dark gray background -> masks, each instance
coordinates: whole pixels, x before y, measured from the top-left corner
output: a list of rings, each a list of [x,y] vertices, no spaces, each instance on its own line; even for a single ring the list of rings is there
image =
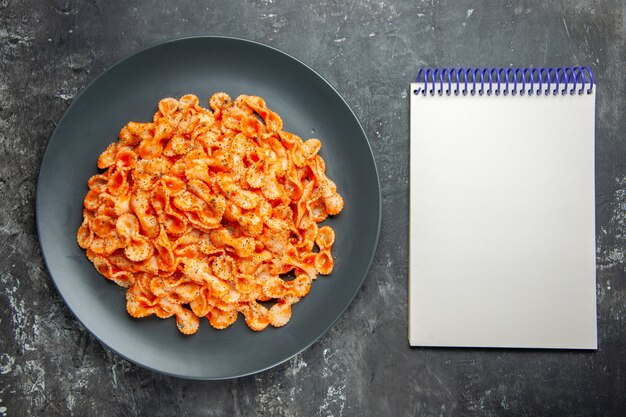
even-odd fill
[[[136,1],[131,7],[124,1],[72,1],[0,0],[0,347],[0,416],[57,415],[157,416],[190,415],[347,416],[351,415],[620,416],[626,414],[626,291],[625,273],[626,231],[626,153],[624,149],[626,83],[625,2],[579,1],[530,2],[422,1],[344,1],[306,2],[277,0],[218,2]],[[175,37],[200,34],[229,35],[253,39],[286,51],[317,70],[342,94],[362,122],[372,144],[380,171],[384,213],[380,244],[371,271],[355,301],[338,323],[314,346],[287,363],[259,375],[231,381],[197,382],[165,377],[134,366],[103,348],[71,315],[57,293],[44,266],[38,246],[34,218],[35,185],[41,159],[52,130],[73,99],[96,76],[122,58],[146,46]],[[407,342],[408,84],[421,66],[533,66],[590,65],[597,79],[596,155],[598,352],[461,349],[410,349]]]

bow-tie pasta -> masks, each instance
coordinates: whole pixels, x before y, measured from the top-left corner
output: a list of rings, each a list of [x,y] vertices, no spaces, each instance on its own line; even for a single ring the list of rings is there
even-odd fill
[[[184,335],[197,332],[200,318],[205,317],[214,328],[223,329],[233,324],[241,312],[251,330],[260,331],[270,325],[283,327],[291,318],[291,306],[307,295],[318,274],[330,274],[333,268],[332,249],[336,235],[330,226],[317,227],[319,223],[341,211],[344,203],[333,182],[326,175],[325,161],[318,154],[322,143],[316,139],[303,140],[294,134],[283,131],[281,118],[269,109],[261,97],[241,95],[233,101],[226,93],[215,93],[210,100],[210,109],[203,108],[195,95],[162,99],[151,123],[131,122],[121,130],[118,141],[110,145],[98,158],[98,168],[105,170],[88,181],[89,190],[84,200],[83,221],[76,238],[100,274],[126,288],[127,310],[132,317],[143,317],[154,314],[162,319],[175,316],[178,328]],[[295,278],[286,281],[285,275],[291,272]]]

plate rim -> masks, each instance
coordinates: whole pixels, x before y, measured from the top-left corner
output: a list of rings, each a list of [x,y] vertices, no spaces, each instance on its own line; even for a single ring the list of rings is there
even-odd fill
[[[57,123],[48,141],[42,158],[39,167],[35,197],[35,220],[40,251],[48,274],[65,306],[86,331],[108,350],[128,361],[140,367],[166,376],[189,380],[229,380],[257,374],[276,367],[288,361],[309,348],[323,337],[347,311],[362,288],[369,273],[378,248],[382,223],[382,194],[378,167],[371,143],[359,119],[344,98],[325,78],[312,68],[297,58],[275,47],[253,40],[233,36],[211,35],[199,35],[174,38],[151,44],[131,53],[104,70],[85,86],[73,100]],[[302,66],[323,81],[341,101],[351,114],[363,135],[372,161],[376,179],[378,203],[377,207],[378,215],[374,244],[364,274],[355,290],[340,313],[332,320],[324,330],[303,347],[292,354],[269,365],[247,372],[235,373],[229,376],[190,376],[162,370],[143,363],[139,360],[128,357],[99,338],[83,321],[68,303],[64,295],[59,289],[55,278],[51,272],[42,241],[40,221],[41,222],[40,212],[43,212],[41,190],[42,170],[49,156],[49,145],[56,138],[59,128],[73,108],[85,93],[99,80],[106,74],[136,56],[154,48],[173,43],[184,42],[199,39],[226,40],[251,44],[256,47],[269,49],[276,53],[281,54]]]

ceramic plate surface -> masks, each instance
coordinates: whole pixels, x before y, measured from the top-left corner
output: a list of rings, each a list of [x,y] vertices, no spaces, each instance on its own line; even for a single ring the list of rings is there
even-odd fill
[[[42,163],[37,190],[37,223],[41,247],[49,271],[61,295],[72,312],[101,342],[130,361],[159,372],[180,377],[198,379],[219,379],[243,376],[264,370],[288,360],[320,338],[348,307],[364,280],[376,248],[381,220],[381,198],[376,166],[367,138],[357,119],[346,103],[333,88],[310,68],[282,52],[255,42],[223,37],[196,37],[167,42],[144,50],[125,59],[101,75],[75,100],[58,125],[49,143]],[[120,129],[129,121],[150,122],[160,98],[196,94],[205,108],[210,96],[217,91],[225,91],[234,98],[242,93],[264,97],[268,106],[282,117],[285,129],[304,138],[315,137],[320,139],[329,177],[335,181],[345,201],[345,208],[339,215],[325,221],[335,229],[336,241],[333,249],[335,268],[331,276],[320,276],[313,284],[309,295],[294,306],[291,321],[282,328],[269,328],[259,333],[249,330],[241,316],[234,325],[225,330],[215,330],[203,319],[196,335],[186,337],[178,332],[174,319],[162,320],[155,318],[133,319],[126,313],[125,290],[99,275],[76,242],[76,232],[82,220],[82,203],[87,190],[87,180],[98,171],[96,163],[99,155],[117,136]]]

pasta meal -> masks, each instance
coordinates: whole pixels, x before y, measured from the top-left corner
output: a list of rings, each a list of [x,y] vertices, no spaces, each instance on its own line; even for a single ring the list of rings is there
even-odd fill
[[[343,210],[344,203],[333,181],[326,176],[325,162],[319,154],[321,143],[318,139],[303,140],[294,134],[282,130],[282,119],[260,97],[241,95],[233,101],[226,93],[216,93],[210,99],[208,108],[200,107],[198,97],[188,94],[179,99],[167,98],[160,101],[152,123],[129,122],[119,133],[119,140],[111,144],[99,157],[98,166],[103,172],[90,178],[84,202],[83,221],[77,232],[77,242],[100,274],[126,289],[127,313],[137,318],[155,315],[160,318],[175,317],[178,329],[185,334],[196,333],[201,317],[206,317],[213,328],[223,329],[233,324],[241,312],[250,330],[261,331],[269,325],[281,327],[291,319],[291,307],[308,293],[318,274],[326,275],[332,272],[334,263],[331,251],[335,240],[333,228],[317,224]]]

